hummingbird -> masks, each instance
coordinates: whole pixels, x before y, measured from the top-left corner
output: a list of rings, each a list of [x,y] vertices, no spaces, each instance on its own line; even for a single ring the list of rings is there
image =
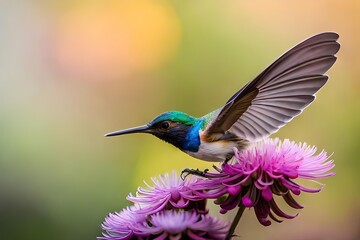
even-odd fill
[[[163,113],[156,117],[148,124],[141,126],[113,132],[106,134],[105,137],[136,133],[146,133],[151,134],[162,140],[171,144],[192,157],[210,162],[221,162],[230,160],[234,156],[233,149],[237,148],[240,152],[252,143],[259,141],[278,131],[283,126],[304,110],[315,98],[315,94],[328,80],[326,73],[336,61],[336,54],[341,46],[337,41],[339,35],[332,32],[324,32],[311,37],[301,42],[286,52],[264,70],[260,74],[234,94],[223,106],[199,118],[191,116],[179,111],[171,111]]]

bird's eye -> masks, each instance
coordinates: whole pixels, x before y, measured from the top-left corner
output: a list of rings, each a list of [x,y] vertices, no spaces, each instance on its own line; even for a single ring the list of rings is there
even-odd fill
[[[170,125],[169,122],[165,121],[166,122],[162,122],[160,126],[162,129],[168,129]]]

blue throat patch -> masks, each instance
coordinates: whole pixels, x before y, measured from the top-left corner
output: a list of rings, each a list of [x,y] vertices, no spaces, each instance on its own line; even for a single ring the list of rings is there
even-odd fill
[[[196,152],[199,150],[200,142],[199,131],[202,127],[204,120],[202,119],[200,119],[189,131],[187,134],[185,139],[184,142],[182,150],[190,151],[192,152]]]

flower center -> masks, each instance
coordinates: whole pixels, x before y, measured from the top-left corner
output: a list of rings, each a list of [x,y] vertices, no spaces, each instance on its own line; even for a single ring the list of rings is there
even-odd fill
[[[173,188],[169,191],[171,191],[171,198],[172,198],[174,202],[178,202],[180,200],[181,196],[178,189],[177,188]]]

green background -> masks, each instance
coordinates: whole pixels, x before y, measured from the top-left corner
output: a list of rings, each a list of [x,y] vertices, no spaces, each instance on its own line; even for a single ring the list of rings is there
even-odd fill
[[[104,133],[146,123],[161,112],[176,109],[195,116],[201,116],[225,103],[228,98],[284,52],[307,37],[323,31],[334,31],[340,34],[341,49],[336,63],[328,73],[330,77],[328,84],[317,94],[317,100],[301,115],[273,136],[309,143],[334,155],[336,176],[320,181],[327,185],[319,194],[303,194],[296,199],[305,207],[297,218],[263,228],[257,221],[253,209],[245,212],[236,233],[243,239],[359,239],[360,205],[359,183],[360,111],[360,47],[360,2],[355,0],[280,1],[146,1],[18,1],[0,2],[0,239],[94,239],[101,234],[101,223],[107,213],[120,210],[129,204],[125,198],[130,191],[134,193],[143,180],[149,182],[151,177],[176,169],[191,168],[210,168],[212,164],[193,159],[150,135],[136,135],[113,138],[103,138]],[[297,212],[283,205],[286,211],[293,214]],[[216,207],[212,206],[212,214],[218,215]],[[221,217],[231,219],[231,214]]]

